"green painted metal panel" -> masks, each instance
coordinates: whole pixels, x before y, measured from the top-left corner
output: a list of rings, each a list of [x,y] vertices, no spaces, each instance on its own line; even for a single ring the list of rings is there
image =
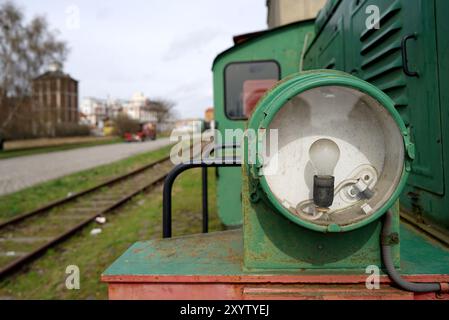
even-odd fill
[[[334,68],[348,72],[372,83],[389,95],[395,102],[398,111],[411,132],[411,136],[416,148],[416,155],[408,185],[402,199],[403,204],[410,209],[416,206],[416,195],[418,193],[420,210],[435,220],[449,227],[448,203],[445,196],[444,206],[433,199],[442,199],[448,184],[444,177],[443,146],[443,136],[448,137],[444,124],[444,103],[441,97],[444,80],[441,76],[443,68],[441,54],[436,55],[437,49],[441,52],[442,39],[437,40],[437,35],[441,38],[443,33],[437,34],[437,28],[444,28],[444,18],[435,18],[441,15],[448,1],[424,0],[343,0],[309,48],[305,60],[305,69],[313,69],[327,67],[332,59],[336,62]],[[380,10],[380,28],[368,30],[365,23],[368,17],[366,10],[368,5],[377,5]],[[330,43],[328,33],[343,33],[343,50],[332,48],[325,55],[319,56],[319,50]],[[405,36],[416,34],[416,40],[411,39],[406,43],[408,54],[408,69],[418,72],[419,77],[411,77],[405,74],[402,56],[402,42]],[[345,30],[340,31],[336,21],[342,21]],[[439,213],[434,207],[439,206]],[[447,39],[447,30],[444,37]]]
[[[344,28],[343,19],[338,16],[333,16],[320,33],[320,37],[315,40],[314,44],[310,49],[308,53],[305,57],[305,69],[311,70],[310,66],[322,65],[319,69],[328,69],[345,70],[345,60],[343,55],[336,55],[335,52],[344,52]]]
[[[418,215],[427,222],[436,224],[442,227],[449,229],[449,196],[447,192],[449,185],[447,174],[449,171],[449,145],[447,142],[449,138],[449,90],[446,89],[449,82],[449,49],[449,25],[447,22],[447,12],[449,12],[449,1],[445,0],[435,0],[435,20],[437,39],[437,48],[436,55],[438,59],[437,64],[438,70],[439,82],[435,83],[439,90],[439,102],[441,110],[442,134],[443,157],[445,186],[443,195],[435,194],[422,189],[413,187],[412,185],[407,188],[407,193],[402,200],[402,204],[405,209]]]
[[[326,23],[341,2],[341,0],[329,0],[319,12],[317,16],[316,21],[315,28],[316,34],[319,34],[326,24]]]
[[[230,63],[273,60],[279,64],[281,73],[280,78],[283,78],[298,71],[301,58],[301,52],[304,46],[304,41],[308,34],[309,42],[313,39],[314,21],[306,21],[304,22],[296,23],[268,31],[252,39],[246,41],[220,54],[215,60],[213,66],[215,119],[219,130],[223,137],[226,129],[239,129],[244,130],[246,125],[246,121],[229,119],[225,114],[224,105],[225,100],[224,93],[224,74],[226,66]],[[224,225],[230,227],[241,225],[242,221],[241,192],[241,170],[237,168],[221,168],[216,172],[218,173],[217,184],[217,197],[218,213],[221,220]]]
[[[147,275],[217,275],[230,276],[263,274],[263,271],[252,272],[242,269],[243,249],[243,238],[242,229],[208,234],[201,234],[171,239],[143,241],[135,243],[102,274],[108,276],[134,275],[138,276]],[[410,275],[415,274],[427,275],[436,274],[447,274],[449,262],[449,249],[437,244],[431,239],[419,233],[416,230],[402,224],[400,229],[401,239],[401,273]],[[315,274],[319,271],[295,269],[280,274]],[[349,270],[340,269],[326,272],[327,273],[347,274]],[[358,274],[365,274],[365,270],[360,270]],[[355,274],[355,270],[351,270],[351,274]],[[276,274],[276,270],[269,273]],[[322,270],[318,274],[324,274]]]

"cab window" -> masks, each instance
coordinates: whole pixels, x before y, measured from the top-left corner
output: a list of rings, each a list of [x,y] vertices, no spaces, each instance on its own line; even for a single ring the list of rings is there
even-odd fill
[[[265,94],[266,91],[273,87],[280,78],[280,69],[278,64],[274,61],[262,61],[258,62],[242,62],[229,64],[225,69],[225,112],[228,118],[235,120],[242,120],[246,119],[250,116],[261,97]]]

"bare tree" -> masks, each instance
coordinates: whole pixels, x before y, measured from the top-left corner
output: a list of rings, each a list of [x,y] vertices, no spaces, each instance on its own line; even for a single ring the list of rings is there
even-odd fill
[[[120,113],[114,120],[114,127],[115,133],[119,135],[119,136],[123,136],[126,133],[136,133],[139,131],[140,127],[139,121],[135,120],[131,118],[125,113]]]
[[[66,43],[57,39],[57,32],[49,30],[49,27],[45,17],[40,16],[34,17],[28,24],[24,20],[24,16],[21,9],[9,0],[0,4],[0,149],[1,147],[1,141],[5,135],[8,127],[15,118],[20,114],[19,110],[25,106],[29,107],[29,98],[31,95],[31,81],[43,71],[43,68],[53,62],[63,63],[68,53],[68,49]]]
[[[151,110],[155,112],[155,116],[158,124],[167,122],[167,120],[171,119],[174,115],[174,109],[176,105],[174,102],[166,99],[155,99],[157,100],[152,100],[147,102],[149,105]]]

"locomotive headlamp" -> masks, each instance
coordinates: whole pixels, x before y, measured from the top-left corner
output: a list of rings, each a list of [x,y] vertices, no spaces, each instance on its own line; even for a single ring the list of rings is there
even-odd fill
[[[276,210],[295,223],[316,231],[329,232],[339,232],[357,229],[379,218],[394,204],[402,190],[407,177],[408,162],[413,155],[413,150],[404,124],[394,107],[392,100],[376,87],[347,74],[331,71],[307,72],[293,77],[280,83],[262,99],[249,123],[249,128],[265,135],[260,138],[265,142],[257,146],[257,164],[248,164],[253,190],[251,199],[267,199]],[[273,129],[277,131],[277,149],[269,136]]]

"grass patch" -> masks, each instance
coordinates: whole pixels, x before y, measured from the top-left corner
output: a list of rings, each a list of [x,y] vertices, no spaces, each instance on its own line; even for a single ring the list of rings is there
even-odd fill
[[[123,139],[119,137],[109,139],[103,139],[95,141],[86,142],[78,143],[72,143],[53,146],[37,147],[28,148],[20,149],[16,149],[0,151],[0,160],[24,156],[55,152],[64,151],[81,148],[120,143],[123,143]]]
[[[0,197],[0,222],[17,215],[37,208],[52,201],[65,197],[70,193],[75,193],[94,186],[115,176],[124,174],[150,162],[158,160],[168,155],[171,145],[158,150],[140,154],[126,159],[73,174],[37,185],[11,194]]]
[[[92,223],[77,235],[47,253],[39,260],[29,265],[25,273],[15,275],[0,283],[0,298],[33,299],[107,299],[107,285],[100,282],[101,273],[131,245],[136,241],[161,237],[162,190],[161,186],[152,192],[138,196],[134,200],[115,212],[107,216],[108,221],[103,227],[103,232],[95,237],[89,234],[91,229],[98,226]],[[201,232],[201,168],[184,172],[174,185],[173,214],[173,232],[175,236]],[[213,170],[209,170],[209,193],[210,231],[222,230],[221,224],[217,216],[215,193],[215,175]],[[80,290],[69,290],[65,288],[66,269],[67,265],[77,265],[80,269]]]

